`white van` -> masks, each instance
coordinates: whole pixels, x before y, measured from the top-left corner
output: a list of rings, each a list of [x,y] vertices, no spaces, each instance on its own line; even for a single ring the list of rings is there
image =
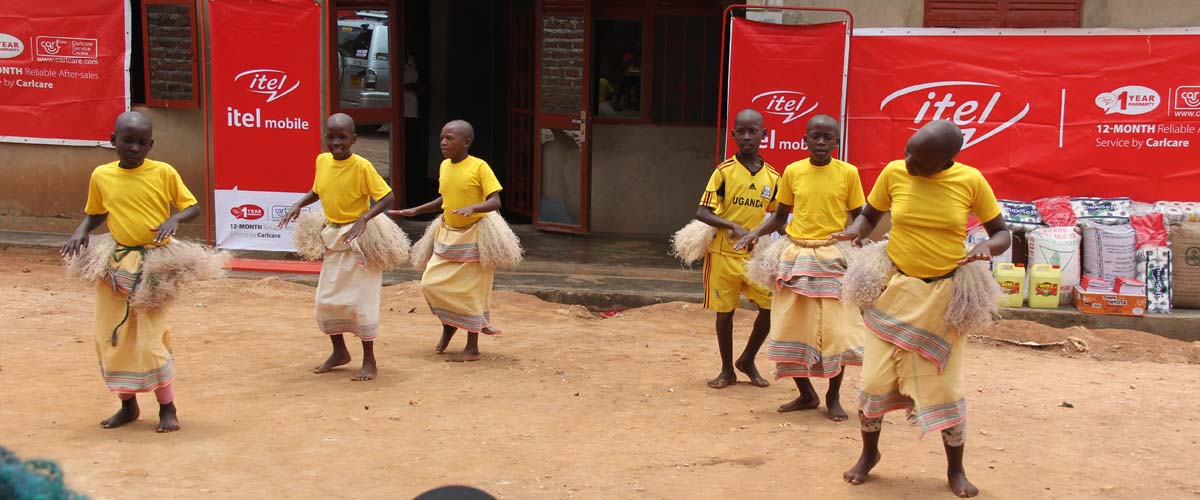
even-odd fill
[[[346,108],[374,108],[387,107],[391,105],[390,86],[388,28],[386,15],[360,12],[352,18],[342,18],[337,21],[338,37],[339,101],[340,106]]]

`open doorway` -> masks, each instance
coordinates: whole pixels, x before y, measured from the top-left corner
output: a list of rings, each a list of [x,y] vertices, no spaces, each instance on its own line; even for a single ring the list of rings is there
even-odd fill
[[[423,92],[419,96],[421,134],[412,138],[426,154],[423,158],[415,158],[406,180],[411,203],[419,203],[437,196],[437,174],[442,157],[438,145],[440,128],[448,120],[465,119],[474,126],[476,134],[470,153],[488,162],[507,191],[523,189],[521,185],[513,185],[514,177],[510,176],[510,142],[522,138],[510,136],[509,114],[510,82],[509,2],[490,0],[452,0],[423,2],[408,0],[406,6],[411,28],[409,38],[422,79]],[[504,214],[511,222],[529,222],[510,203],[505,203]],[[415,161],[423,161],[423,168],[415,168]],[[522,139],[532,142],[532,135]]]

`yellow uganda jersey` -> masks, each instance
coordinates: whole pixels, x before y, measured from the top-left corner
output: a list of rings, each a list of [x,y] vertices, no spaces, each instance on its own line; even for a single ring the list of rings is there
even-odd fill
[[[891,225],[889,236],[888,254],[900,270],[913,277],[928,278],[943,276],[957,268],[957,261],[965,256],[966,223],[971,212],[980,220],[986,222],[1002,214],[992,189],[981,173],[975,168],[959,163],[931,177],[920,177],[909,175],[902,159],[890,163],[883,169],[868,198],[870,205],[881,211],[891,211]]]
[[[733,156],[718,166],[711,175],[699,205],[712,208],[716,215],[750,230],[754,229],[763,222],[767,212],[774,211],[776,206],[776,193],[780,175],[764,160],[762,168],[753,174]],[[710,246],[709,251],[730,255],[747,255],[748,250],[734,250],[735,240],[731,240],[729,231],[720,230]]]
[[[126,246],[142,246],[153,244],[156,233],[153,229],[170,217],[172,204],[179,211],[197,204],[197,200],[185,185],[177,171],[167,163],[146,159],[140,166],[132,169],[122,169],[116,161],[96,167],[91,176],[85,212],[90,215],[108,214],[107,222],[110,232],[117,243]]]
[[[778,203],[792,206],[793,217],[787,228],[788,236],[798,239],[822,240],[844,229],[848,216],[847,211],[862,207],[865,201],[857,167],[834,158],[825,166],[813,166],[808,158],[791,164],[786,168],[779,185],[780,190],[776,197]]]
[[[335,160],[330,152],[318,155],[316,162],[316,171],[312,190],[320,199],[325,216],[329,222],[337,224],[347,224],[353,222],[370,208],[371,199],[377,201],[388,195],[392,190],[382,178],[369,161],[354,153],[347,160]]]
[[[452,227],[467,227],[487,214],[477,213],[469,217],[460,216],[451,212],[451,210],[465,207],[485,201],[488,196],[503,189],[489,165],[483,160],[469,155],[462,162],[454,163],[449,159],[444,159],[440,166],[439,183],[439,192],[442,197],[442,203],[444,222]]]

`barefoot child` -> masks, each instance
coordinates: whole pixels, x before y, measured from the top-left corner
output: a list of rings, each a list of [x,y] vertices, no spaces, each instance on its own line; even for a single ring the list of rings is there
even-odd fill
[[[446,124],[441,131],[440,146],[445,160],[441,163],[439,178],[439,197],[421,206],[388,212],[396,216],[408,217],[439,211],[443,213],[428,226],[424,237],[413,247],[413,265],[425,265],[420,288],[432,311],[443,325],[442,336],[436,347],[436,353],[444,353],[454,335],[460,328],[468,332],[467,343],[463,350],[450,356],[447,361],[463,362],[479,360],[478,334],[495,335],[502,333],[490,324],[490,303],[495,267],[515,265],[520,259],[519,241],[496,211],[501,207],[500,193],[502,187],[487,162],[468,154],[474,138],[474,128],[466,121],[456,120]]]
[[[706,383],[711,388],[720,389],[736,383],[735,367],[748,376],[752,385],[765,388],[770,383],[757,372],[755,358],[770,329],[771,292],[746,278],[746,264],[749,258],[749,250],[734,247],[752,228],[760,224],[768,212],[775,210],[779,174],[760,157],[758,152],[764,133],[763,118],[756,110],[746,109],[736,114],[734,130],[730,131],[739,151],[734,156],[720,164],[711,175],[696,213],[696,219],[719,230],[709,246],[703,269],[705,292],[704,307],[716,311],[716,332],[722,365],[720,375]],[[739,305],[742,293],[758,307],[758,313],[745,348],[737,360],[733,360],[733,316]]]
[[[878,447],[883,414],[893,410],[907,409],[910,419],[921,428],[921,435],[941,430],[948,466],[948,480],[951,490],[960,497],[976,496],[978,489],[968,481],[963,465],[966,413],[963,382],[963,359],[967,335],[990,319],[999,294],[983,262],[1009,248],[1010,237],[991,187],[978,170],[954,161],[963,144],[963,133],[950,121],[934,121],[920,128],[907,143],[904,160],[890,162],[880,174],[863,211],[847,230],[833,236],[860,245],[886,211],[893,214],[888,242],[864,249],[847,272],[844,292],[863,307],[863,320],[872,334],[867,336],[860,393],[858,399],[863,447],[859,461],[843,475],[851,484],[862,484],[881,457]],[[983,221],[990,238],[966,252],[963,245],[969,212]],[[859,293],[857,282],[861,269],[890,269],[890,271],[866,271],[872,291]],[[871,256],[872,248],[885,250]]]
[[[848,214],[856,218],[865,202],[858,172],[855,166],[831,157],[839,142],[838,121],[827,115],[818,115],[809,120],[804,141],[811,154],[810,158],[793,163],[785,169],[776,197],[779,207],[765,223],[748,234],[738,246],[743,247],[787,225],[787,239],[772,277],[775,292],[767,357],[776,363],[776,378],[792,377],[801,393],[798,398],[778,408],[780,412],[815,409],[821,402],[809,377],[830,379],[825,398],[829,418],[835,421],[847,420],[847,416],[839,401],[845,365],[861,366],[865,331],[858,308],[842,301],[840,280],[846,269],[845,257],[830,236],[845,229]],[[794,215],[788,224],[788,214]]]
[[[325,373],[350,362],[351,358],[343,337],[344,332],[356,335],[362,341],[363,359],[361,369],[350,379],[356,381],[373,380],[377,374],[377,366],[372,346],[377,336],[382,280],[382,270],[364,261],[355,241],[365,235],[372,220],[390,206],[394,196],[391,189],[368,160],[350,151],[356,140],[354,120],[349,116],[339,113],[329,117],[326,124],[326,146],[329,151],[316,157],[313,188],[293,205],[278,225],[283,228],[299,217],[302,208],[320,200],[326,223],[319,233],[325,249],[316,296],[316,317],[319,328],[331,339],[332,353],[322,364],[312,369],[313,373]],[[380,219],[390,225],[395,225],[385,219]]]
[[[126,112],[117,117],[111,141],[120,160],[96,167],[91,176],[84,220],[61,250],[71,268],[99,265],[99,272],[87,272],[97,281],[94,343],[105,384],[121,398],[121,409],[100,423],[105,428],[115,428],[136,420],[140,414],[135,393],[154,391],[160,407],[157,432],[172,432],[180,429],[174,399],[173,383],[175,368],[169,346],[165,307],[144,307],[134,304],[134,294],[143,283],[143,264],[155,248],[168,246],[180,223],[192,220],[201,213],[197,200],[184,184],[179,174],[171,165],[145,158],[154,144],[152,122],[138,112]],[[106,222],[112,237],[90,242],[89,234]],[[178,211],[171,215],[172,205]]]

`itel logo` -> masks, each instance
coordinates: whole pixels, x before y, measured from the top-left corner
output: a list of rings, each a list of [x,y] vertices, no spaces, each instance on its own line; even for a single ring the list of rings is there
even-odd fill
[[[243,205],[231,208],[230,212],[235,218],[245,220],[256,220],[262,218],[265,213],[264,209],[259,206],[251,204],[245,204]]]
[[[902,97],[912,94],[923,96],[924,100],[905,99],[901,101],[916,109],[912,123],[919,125],[924,121],[950,120],[960,127],[964,135],[964,150],[993,136],[1019,122],[1030,111],[1030,105],[1027,101],[1020,109],[1007,119],[994,120],[992,115],[1006,109],[1015,109],[1015,107],[1000,105],[1003,92],[987,90],[999,86],[992,84],[968,81],[938,81],[914,85],[900,89],[887,96],[880,104],[881,111],[890,103]],[[969,96],[956,98],[955,92]],[[999,104],[1001,111],[996,110]],[[991,92],[990,96],[985,92]]]
[[[785,117],[782,123],[786,124],[807,115],[816,109],[819,103],[814,102],[806,108],[808,96],[802,92],[783,90],[776,90],[762,93],[752,98],[751,102],[758,102],[762,99],[765,103],[763,109],[767,113]]]
[[[273,69],[254,69],[240,73],[234,77],[234,82],[243,82],[251,92],[267,95],[266,102],[272,102],[292,92],[300,85],[300,81],[290,81],[286,72]]]

